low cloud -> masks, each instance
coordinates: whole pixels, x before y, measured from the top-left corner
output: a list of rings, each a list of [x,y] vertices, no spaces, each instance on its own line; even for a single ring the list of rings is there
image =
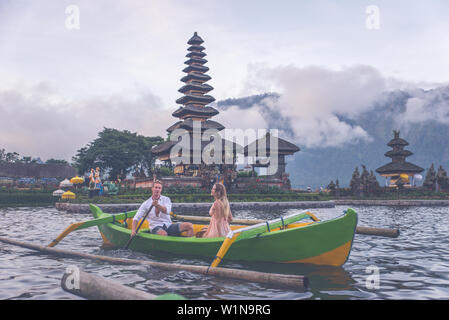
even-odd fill
[[[75,100],[67,99],[62,96],[47,83],[41,83],[33,86],[19,86],[7,89],[0,89],[0,147],[10,151],[15,151],[24,156],[40,157],[44,159],[54,158],[70,160],[75,155],[77,150],[94,140],[103,127],[110,127],[122,130],[127,130],[148,136],[161,135],[165,138],[165,129],[173,122],[170,111],[162,108],[160,99],[150,92],[139,93],[134,99],[128,98],[118,94],[114,95]]]
[[[310,147],[337,147],[347,143],[353,143],[359,141],[371,141],[369,134],[361,127],[341,120],[339,115],[349,119],[354,119],[359,115],[371,109],[375,100],[388,87],[388,81],[373,67],[361,65],[346,67],[340,70],[333,70],[323,67],[315,66],[300,68],[292,65],[276,67],[267,67],[263,65],[254,65],[249,68],[250,72],[245,88],[263,88],[267,91],[279,92],[279,95],[268,97],[244,110],[254,113],[254,110],[258,110],[270,126],[275,125],[282,133],[287,135],[299,145]],[[229,108],[226,112],[232,112]]]
[[[436,89],[426,90],[417,89],[409,91],[410,96],[407,101],[405,107],[406,107],[404,113],[398,119],[401,126],[406,127],[411,124],[422,123],[429,121],[435,121],[442,124],[449,124],[449,87],[441,87]]]

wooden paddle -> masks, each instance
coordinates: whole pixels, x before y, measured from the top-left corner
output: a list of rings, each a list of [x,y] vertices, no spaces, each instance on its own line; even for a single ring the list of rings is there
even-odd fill
[[[74,223],[70,225],[56,238],[47,246],[49,247],[53,247],[57,245],[60,241],[70,233],[76,230],[79,230],[94,226],[97,226],[108,223],[112,223],[116,221],[128,218],[132,218],[137,213],[134,212],[130,213],[123,213],[119,214],[91,220],[83,222]]]
[[[146,211],[144,216],[137,228],[136,230],[136,234],[135,235],[130,237],[129,241],[127,243],[124,248],[125,250],[128,249],[129,246],[139,231],[141,227],[146,219],[148,215],[152,209],[153,207],[153,203],[147,211]]]

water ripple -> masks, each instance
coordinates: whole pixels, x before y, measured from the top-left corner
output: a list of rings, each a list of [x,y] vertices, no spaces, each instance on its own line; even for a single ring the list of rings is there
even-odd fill
[[[356,235],[350,258],[343,267],[337,268],[305,265],[299,266],[268,264],[246,264],[224,261],[223,266],[249,269],[266,272],[301,274],[309,277],[310,287],[305,293],[286,288],[204,276],[183,271],[167,271],[140,265],[135,266],[113,265],[108,263],[74,258],[51,257],[22,248],[0,243],[0,299],[80,299],[60,289],[60,280],[65,269],[70,265],[76,265],[86,271],[156,295],[171,292],[180,294],[190,299],[449,299],[449,247],[447,242],[448,226],[445,221],[449,211],[448,207],[414,207],[404,208],[382,207],[356,207],[359,217],[359,225],[375,227],[400,228],[401,235],[396,239]],[[43,245],[47,244],[71,223],[91,219],[88,215],[59,212],[52,207],[30,208],[0,208],[0,235]],[[69,234],[58,246],[63,249],[115,257],[156,260],[171,263],[206,265],[208,261],[180,257],[143,254],[124,250],[105,250],[101,248],[102,241],[96,228],[89,228]],[[236,218],[272,219],[296,211],[290,209],[276,212],[268,211],[258,212],[243,210],[233,212]],[[339,207],[311,210],[324,221],[341,215],[345,207]],[[378,287],[371,287],[369,281],[372,268],[377,268],[379,275]]]

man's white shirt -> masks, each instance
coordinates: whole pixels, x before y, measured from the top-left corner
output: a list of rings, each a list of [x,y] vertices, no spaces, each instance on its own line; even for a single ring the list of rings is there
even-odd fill
[[[150,230],[158,226],[162,227],[164,224],[168,228],[172,223],[170,216],[171,209],[172,205],[170,198],[162,195],[161,194],[159,200],[158,198],[158,203],[163,206],[168,210],[166,214],[161,211],[160,210],[159,217],[156,214],[155,207],[153,207],[147,217],[150,224]],[[145,213],[151,206],[153,202],[152,196],[149,199],[142,203],[133,219],[133,220],[138,221],[142,219]]]

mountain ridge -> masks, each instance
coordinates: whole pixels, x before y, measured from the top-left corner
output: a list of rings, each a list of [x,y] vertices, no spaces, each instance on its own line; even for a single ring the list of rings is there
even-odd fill
[[[421,89],[409,89],[384,92],[365,112],[355,115],[336,114],[339,120],[353,126],[359,126],[368,133],[370,139],[329,147],[307,147],[293,135],[292,124],[290,120],[273,111],[265,102],[269,99],[271,103],[276,104],[279,99],[280,95],[276,93],[268,93],[240,98],[228,99],[216,102],[216,107],[223,112],[233,105],[241,109],[257,108],[267,121],[267,127],[272,128],[280,128],[279,136],[299,146],[301,150],[294,155],[287,157],[287,169],[293,187],[302,188],[309,186],[316,188],[321,186],[325,187],[332,180],[338,179],[341,187],[348,186],[355,167],[365,165],[368,169],[373,171],[391,161],[385,154],[392,149],[386,145],[393,137],[393,130],[400,130],[400,136],[410,144],[405,148],[413,153],[406,160],[427,170],[433,164],[437,167],[442,165],[445,169],[449,169],[449,86],[427,90]],[[381,185],[385,184],[385,179],[376,173],[376,177]]]

